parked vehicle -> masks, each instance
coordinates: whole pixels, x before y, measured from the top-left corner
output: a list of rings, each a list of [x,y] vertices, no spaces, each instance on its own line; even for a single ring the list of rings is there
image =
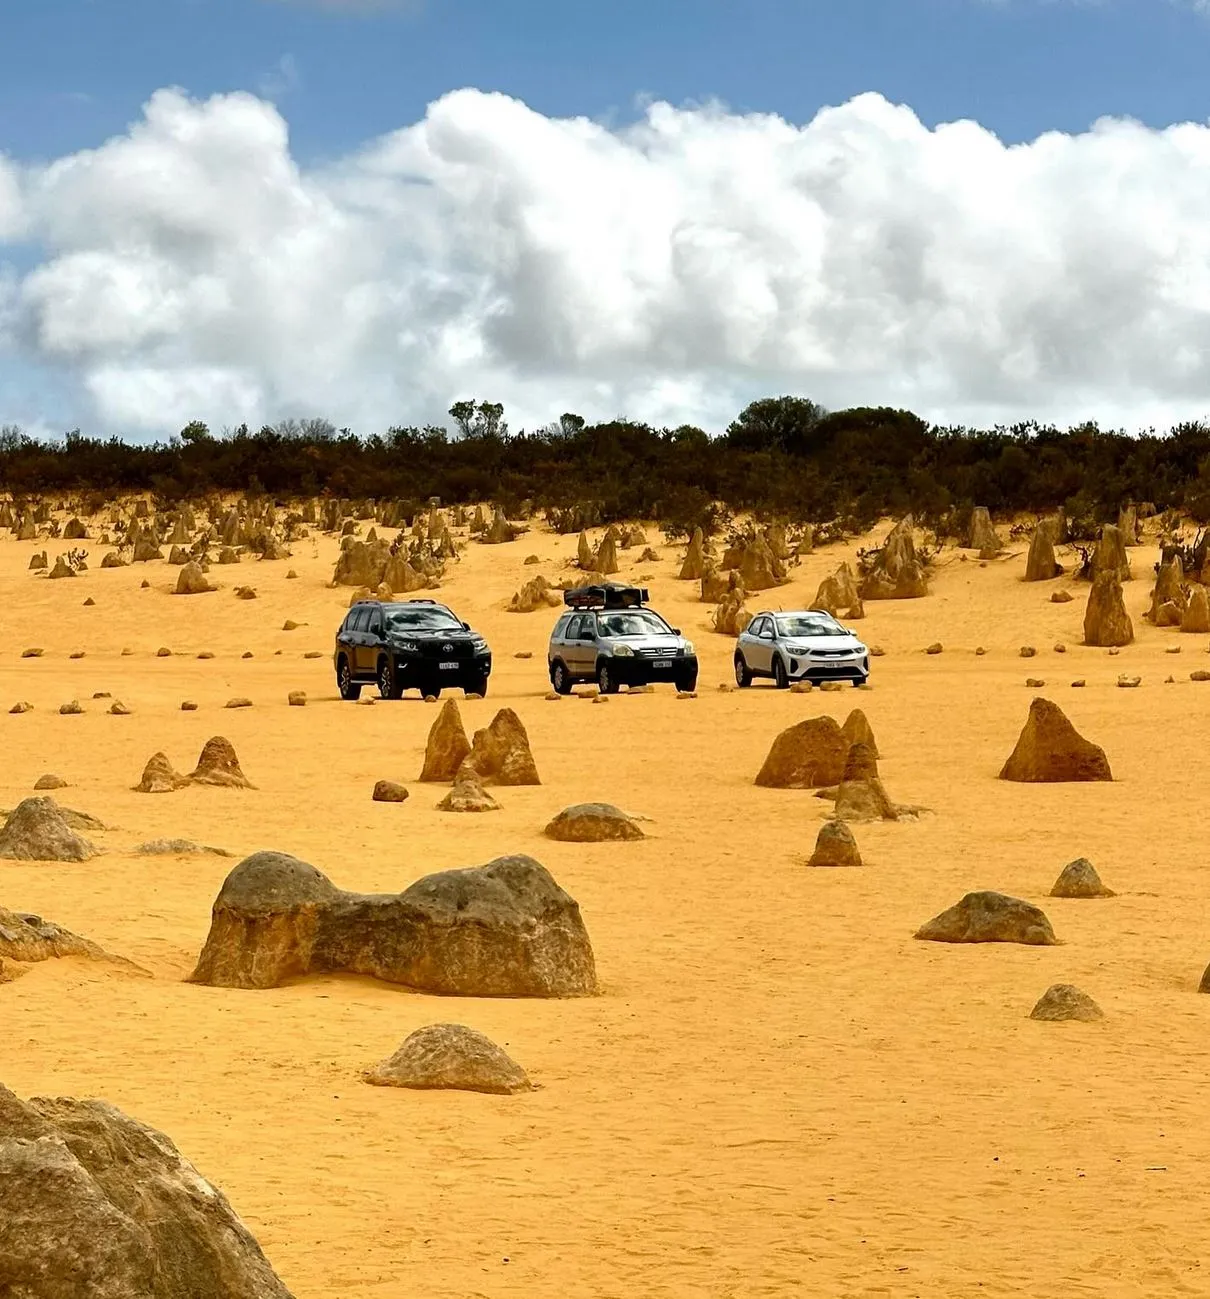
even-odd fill
[[[443,688],[460,688],[467,694],[486,695],[493,660],[487,641],[446,607],[430,599],[412,599],[398,602],[362,601],[351,607],[336,635],[334,663],[341,698],[356,701],[365,685],[376,684],[383,699],[399,699],[405,690],[415,688],[425,695],[439,696]]]
[[[564,601],[571,609],[557,620],[548,645],[548,666],[553,689],[564,695],[577,683],[595,681],[603,694],[615,693],[621,685],[634,686],[666,681],[687,692],[697,688],[698,662],[694,645],[647,604],[647,589],[610,583],[566,591]]]
[[[748,627],[738,638],[734,658],[736,683],[741,687],[749,687],[755,677],[772,678],[778,688],[786,688],[795,680],[805,680],[815,683],[834,680],[849,680],[855,685],[865,684],[869,674],[869,650],[852,631],[824,611],[811,610],[788,612],[761,612],[755,615]]]

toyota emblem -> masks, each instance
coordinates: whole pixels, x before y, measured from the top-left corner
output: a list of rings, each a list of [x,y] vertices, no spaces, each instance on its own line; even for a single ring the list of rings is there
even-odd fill
[[[447,643],[442,646],[443,653],[449,654],[453,652],[453,648],[452,644]]]

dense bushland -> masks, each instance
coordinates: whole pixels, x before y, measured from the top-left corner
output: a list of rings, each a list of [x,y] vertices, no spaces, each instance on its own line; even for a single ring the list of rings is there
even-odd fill
[[[344,498],[392,498],[421,504],[434,495],[449,504],[490,499],[512,512],[528,501],[536,508],[563,509],[588,523],[638,517],[658,518],[674,531],[719,520],[716,505],[792,522],[842,519],[863,527],[882,515],[914,511],[929,527],[952,530],[975,503],[1000,513],[1060,510],[1089,524],[1112,519],[1123,501],[1145,502],[1210,522],[1210,424],[1184,424],[1165,434],[1128,435],[1087,425],[1064,430],[1032,424],[991,430],[933,427],[908,411],[865,407],[828,413],[805,399],[784,397],[753,402],[719,437],[693,427],[658,429],[620,420],[591,426],[573,414],[538,432],[509,433],[498,404],[461,402],[451,408],[455,429],[401,427],[363,438],[316,420],[213,436],[204,424],[191,424],[176,438],[146,446],[70,433],[62,442],[39,442],[10,427],[0,434],[0,487],[13,494],[151,492],[164,502],[221,491],[264,493],[280,498],[328,494]]]

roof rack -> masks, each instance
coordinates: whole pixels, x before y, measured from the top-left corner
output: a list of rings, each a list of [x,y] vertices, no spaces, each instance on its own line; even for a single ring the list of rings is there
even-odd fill
[[[648,589],[616,583],[607,583],[565,590],[564,601],[567,606],[577,609],[623,609],[640,607],[648,601],[649,595]]]

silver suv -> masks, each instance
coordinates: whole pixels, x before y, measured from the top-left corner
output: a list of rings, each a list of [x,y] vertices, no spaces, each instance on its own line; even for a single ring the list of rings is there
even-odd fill
[[[793,680],[806,680],[814,683],[835,680],[849,680],[855,685],[865,684],[869,674],[869,650],[854,633],[824,611],[811,610],[791,612],[762,612],[755,615],[748,627],[738,638],[734,658],[736,683],[741,687],[749,687],[755,677],[771,677],[779,688],[787,688]]]
[[[571,608],[558,619],[548,645],[548,667],[552,685],[559,694],[568,694],[576,683],[595,681],[603,694],[615,693],[621,685],[644,685],[654,682],[670,682],[686,692],[697,688],[698,662],[694,645],[646,604],[648,590],[611,583],[565,591],[564,601]]]

